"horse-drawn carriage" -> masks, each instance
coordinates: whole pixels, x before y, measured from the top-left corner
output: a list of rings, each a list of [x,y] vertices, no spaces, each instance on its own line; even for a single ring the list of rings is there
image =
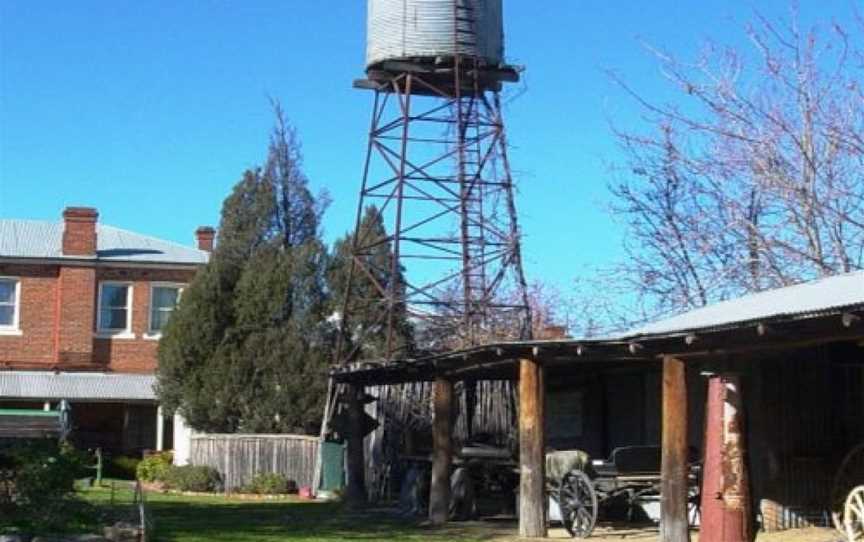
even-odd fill
[[[614,507],[624,511],[624,519],[631,520],[645,517],[644,506],[659,502],[661,481],[660,463],[661,455],[659,446],[628,446],[615,449],[608,459],[592,461],[586,452],[578,450],[556,451],[546,455],[546,482],[549,499],[549,518],[562,524],[571,536],[578,538],[588,537],[593,531],[601,512],[611,512]],[[455,462],[456,468],[451,478],[451,515],[456,519],[465,519],[474,515],[485,506],[483,501],[493,494],[514,496],[517,484],[518,464],[508,451],[498,448],[474,445],[462,448]],[[690,453],[689,476],[691,522],[698,517],[700,466],[695,453]]]
[[[608,460],[592,460],[582,451],[562,451],[549,453],[546,458],[547,486],[550,497],[550,519],[560,521],[571,536],[578,538],[588,537],[594,531],[600,509],[617,504],[626,511],[626,519],[633,520],[646,504],[659,502],[661,485],[661,457],[660,448],[656,446],[628,446],[614,449]],[[689,498],[692,522],[698,517],[700,477],[700,466],[695,453],[691,452],[688,473]]]

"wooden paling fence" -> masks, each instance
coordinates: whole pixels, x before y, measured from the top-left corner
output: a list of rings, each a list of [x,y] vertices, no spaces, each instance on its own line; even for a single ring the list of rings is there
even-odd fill
[[[297,483],[298,487],[312,486],[319,449],[319,437],[302,435],[228,434],[204,434],[191,437],[190,464],[214,467],[221,474],[226,492],[238,490],[249,483],[257,473],[278,473]]]

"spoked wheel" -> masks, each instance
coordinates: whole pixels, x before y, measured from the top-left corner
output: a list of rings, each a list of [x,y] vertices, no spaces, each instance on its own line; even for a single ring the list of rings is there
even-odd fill
[[[843,519],[843,524],[848,542],[859,542],[864,541],[864,486],[857,486],[851,490],[845,501]]]
[[[573,538],[587,538],[592,532],[597,521],[598,508],[597,495],[591,480],[582,470],[574,470],[567,473],[561,483],[558,493],[558,502],[561,513],[563,526]]]
[[[688,489],[688,525],[691,527],[695,527],[701,524],[701,503],[700,484],[696,483],[695,485],[691,485]]]

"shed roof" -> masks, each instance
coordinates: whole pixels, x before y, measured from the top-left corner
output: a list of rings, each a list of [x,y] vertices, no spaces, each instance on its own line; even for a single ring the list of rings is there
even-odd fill
[[[33,371],[0,371],[0,398],[7,399],[61,400],[128,401],[152,401],[156,399],[154,387],[156,380],[155,375],[109,373]]]
[[[437,374],[472,376],[487,374],[505,375],[512,370],[517,359],[543,352],[545,362],[569,367],[574,362],[612,364],[656,360],[662,355],[691,356],[725,355],[734,352],[788,348],[864,338],[864,270],[749,295],[697,309],[609,337],[499,342],[422,358],[380,363],[366,362],[335,368],[331,374],[341,382],[405,382],[428,379]],[[760,323],[783,332],[766,334],[758,328]],[[850,314],[858,318],[847,319]]]
[[[208,260],[208,253],[198,249],[102,224],[96,224],[97,242],[96,260],[109,262],[158,263],[192,265],[205,264]],[[0,219],[0,257],[44,259],[81,259],[81,256],[63,256],[62,249],[63,223],[45,221],[14,219]]]
[[[641,326],[624,334],[627,338],[733,327],[756,321],[764,321],[782,319],[802,319],[850,307],[864,305],[864,270],[824,278],[791,286],[768,290],[713,304]]]

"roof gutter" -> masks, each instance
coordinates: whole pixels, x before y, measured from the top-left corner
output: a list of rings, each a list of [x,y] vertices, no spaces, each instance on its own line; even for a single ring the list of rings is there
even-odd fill
[[[73,267],[113,268],[156,269],[179,270],[196,270],[207,263],[161,262],[152,262],[105,260],[100,260],[95,258],[67,257],[39,258],[13,257],[0,256],[0,264],[23,265],[53,265]]]

